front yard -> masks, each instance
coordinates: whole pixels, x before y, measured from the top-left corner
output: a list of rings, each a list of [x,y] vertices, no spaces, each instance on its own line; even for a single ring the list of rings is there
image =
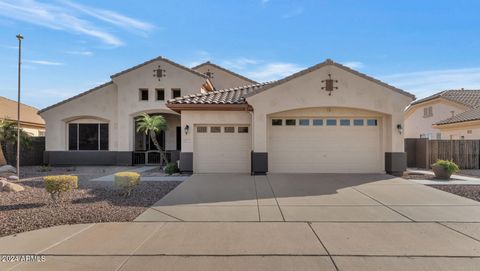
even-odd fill
[[[173,181],[169,182],[142,182],[132,192],[131,196],[126,198],[119,195],[120,191],[110,183],[102,182],[92,182],[88,180],[122,170],[128,170],[128,168],[112,167],[87,167],[65,168],[53,168],[47,172],[40,172],[41,168],[37,167],[23,168],[22,180],[15,182],[23,186],[26,190],[16,193],[0,192],[0,236],[8,235],[57,225],[100,222],[117,222],[132,221],[149,207],[177,186],[180,182]],[[52,202],[50,196],[45,190],[41,176],[58,174],[69,174],[79,176],[78,189],[64,193],[57,203]]]

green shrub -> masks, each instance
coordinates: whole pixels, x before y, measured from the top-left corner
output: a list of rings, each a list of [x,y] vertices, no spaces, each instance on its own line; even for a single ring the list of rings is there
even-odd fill
[[[129,196],[133,188],[139,184],[140,182],[140,174],[135,172],[118,172],[120,173],[116,173],[114,178],[114,182],[116,186],[123,190],[123,194],[126,198],[127,197]]]
[[[77,176],[69,175],[57,175],[55,176],[45,176],[44,179],[45,188],[48,193],[50,193],[52,199],[55,201],[59,198],[62,192],[65,192],[78,188],[78,178]]]
[[[453,174],[459,171],[459,168],[457,164],[452,161],[444,160],[438,160],[431,166],[439,166],[445,169],[449,174]]]
[[[49,165],[44,165],[40,167],[41,168],[37,170],[40,172],[47,172],[51,171],[51,169]]]
[[[176,163],[171,163],[167,164],[164,168],[164,172],[168,175],[171,175],[175,173],[179,172],[179,169]]]

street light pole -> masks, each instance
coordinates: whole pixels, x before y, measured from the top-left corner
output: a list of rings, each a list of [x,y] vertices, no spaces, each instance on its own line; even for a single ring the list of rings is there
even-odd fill
[[[20,126],[20,115],[21,107],[20,105],[21,97],[21,47],[23,37],[20,33],[16,37],[19,43],[18,60],[18,90],[17,111],[17,145],[16,162],[16,166],[17,176],[19,180],[20,178]]]

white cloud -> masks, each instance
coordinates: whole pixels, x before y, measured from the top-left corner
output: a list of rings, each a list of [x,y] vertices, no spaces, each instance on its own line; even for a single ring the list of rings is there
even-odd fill
[[[35,64],[42,65],[55,66],[59,66],[64,65],[63,63],[50,61],[44,60],[24,60],[25,63]]]
[[[260,82],[275,80],[277,80],[290,75],[305,68],[292,63],[274,62],[276,63],[270,63],[262,65],[246,73],[246,76]]]
[[[239,58],[227,60],[222,61],[222,65],[230,69],[244,69],[248,66],[256,64],[260,61],[256,61],[258,60],[242,57]]]
[[[421,71],[388,75],[379,77],[382,80],[392,85],[413,93],[419,98],[427,96],[442,90],[451,89],[458,89],[462,88],[469,89],[480,89],[480,68],[464,68],[460,69],[435,70],[425,71]]]
[[[282,16],[283,19],[287,19],[298,16],[302,14],[303,14],[304,10],[304,8],[302,7],[299,7],[295,8],[290,11]]]
[[[113,11],[109,10],[94,8],[83,5],[78,4],[73,2],[64,0],[62,2],[71,7],[86,14],[108,23],[112,24],[125,29],[140,30],[146,32],[153,30],[155,26],[149,23],[137,20],[118,13]]]
[[[364,67],[364,64],[362,62],[356,61],[349,61],[351,62],[346,62],[342,63],[343,65],[348,67],[352,69],[360,69]]]
[[[124,44],[120,39],[108,31],[97,26],[91,19],[94,18],[122,28],[139,29],[143,31],[148,31],[152,29],[153,25],[133,19],[112,11],[96,9],[78,5],[72,2],[63,2],[57,5],[42,3],[35,0],[0,0],[0,15],[16,20],[22,21],[60,31],[84,35],[96,38],[106,44],[113,46],[120,46]],[[78,15],[78,10],[84,14],[90,16],[89,20]]]
[[[68,51],[65,53],[75,55],[88,56],[92,56],[94,53],[90,51],[82,50],[78,50],[80,51]]]

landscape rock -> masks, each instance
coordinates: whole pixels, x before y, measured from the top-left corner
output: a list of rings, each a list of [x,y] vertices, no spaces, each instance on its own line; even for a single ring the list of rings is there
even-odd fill
[[[9,176],[7,179],[10,180],[19,180],[18,176],[14,175]]]
[[[0,179],[0,185],[1,191],[6,192],[19,192],[25,190],[24,187],[18,184],[12,183],[4,179]]]
[[[3,165],[5,166],[0,166],[0,174],[3,173],[11,173],[15,174],[16,172],[16,171],[15,167],[14,167],[10,165]]]

